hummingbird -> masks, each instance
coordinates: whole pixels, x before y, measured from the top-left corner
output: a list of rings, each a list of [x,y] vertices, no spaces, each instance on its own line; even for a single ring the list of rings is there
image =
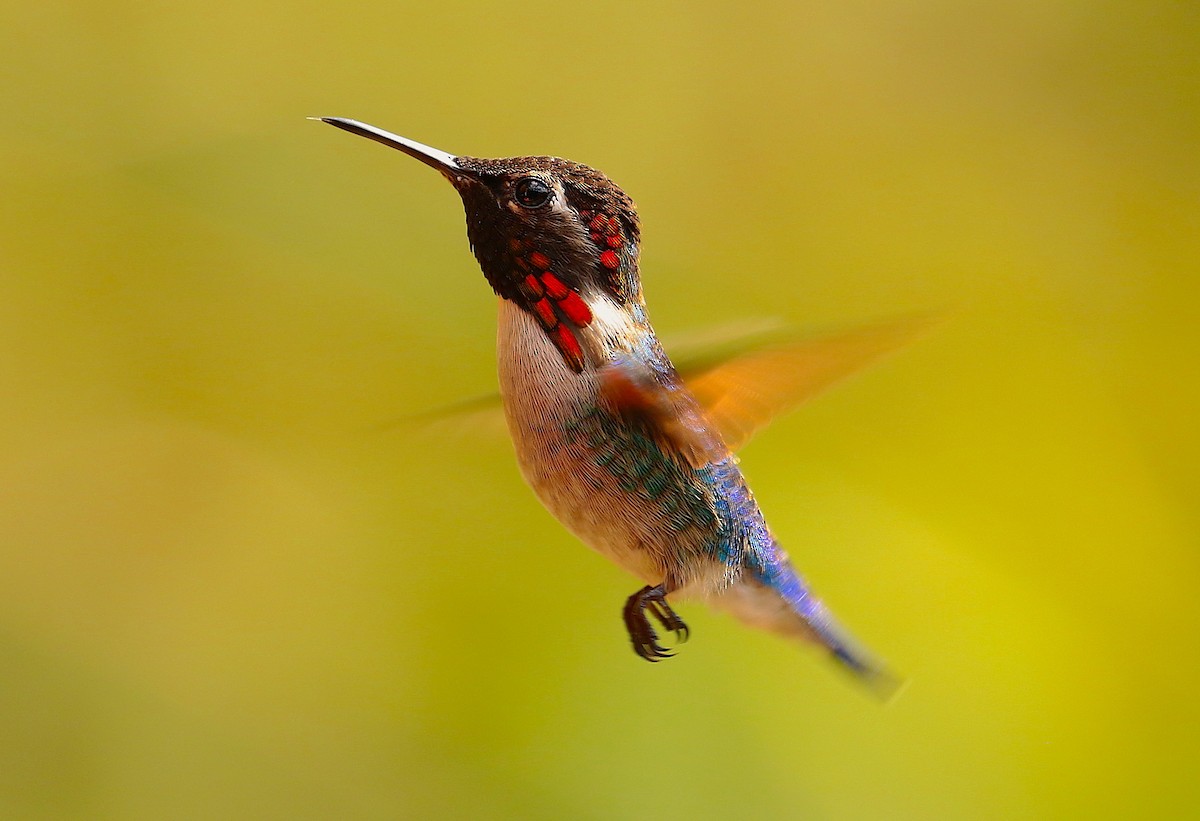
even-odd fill
[[[649,320],[639,272],[640,222],[634,201],[600,170],[549,155],[490,159],[451,154],[352,119],[321,116],[321,121],[400,151],[438,171],[456,189],[464,204],[469,244],[489,285],[498,297],[498,378],[504,413],[522,475],[545,507],[580,540],[644,582],[623,604],[622,618],[634,651],[651,663],[670,657],[690,631],[671,603],[680,599],[701,599],[753,626],[814,643],[881,697],[891,697],[899,680],[843,628],[797,570],[769,528],[733,453],[763,421],[765,401],[740,401],[729,374],[718,367],[688,383],[672,363]],[[759,393],[766,394],[790,378],[767,359]],[[674,633],[674,646],[664,645],[659,631]]]

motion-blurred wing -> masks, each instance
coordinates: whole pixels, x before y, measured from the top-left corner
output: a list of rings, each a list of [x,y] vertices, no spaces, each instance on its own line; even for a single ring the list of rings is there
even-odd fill
[[[776,416],[798,406],[830,386],[912,341],[933,325],[933,318],[921,317],[881,323],[825,337],[770,343],[763,347],[743,351],[724,361],[680,365],[679,370],[687,386],[705,409],[711,422],[719,431],[730,449],[737,450]]]
[[[647,424],[661,442],[682,457],[695,470],[729,457],[730,453],[703,409],[689,390],[674,377],[666,378],[644,363],[628,356],[619,356],[596,372],[601,397],[620,414]]]
[[[776,416],[798,406],[830,386],[917,338],[935,324],[932,317],[911,317],[867,326],[820,337],[798,338],[782,330],[783,324],[773,320],[746,321],[676,338],[666,346],[686,386],[704,408],[708,423],[715,426],[730,449],[735,451]],[[498,393],[492,393],[380,426],[385,429],[411,424],[476,435],[482,433],[491,437],[506,429]]]
[[[412,429],[429,429],[453,435],[474,436],[482,434],[487,438],[505,433],[506,425],[499,393],[491,393],[464,400],[423,412],[389,420],[377,426],[380,431],[388,431],[405,428]]]
[[[672,353],[674,361],[687,363],[694,371],[705,369],[736,354],[762,345],[764,339],[777,338],[784,333],[785,324],[780,320],[769,317],[734,321],[697,331],[673,334],[664,341],[665,348]],[[493,392],[435,408],[428,411],[390,420],[379,425],[380,431],[400,428],[431,428],[440,432],[469,436],[501,434],[506,428],[499,392]]]

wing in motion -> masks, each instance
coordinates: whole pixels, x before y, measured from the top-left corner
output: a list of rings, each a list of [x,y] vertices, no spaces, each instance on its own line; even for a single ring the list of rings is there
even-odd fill
[[[935,325],[940,317],[924,315],[893,319],[823,336],[801,336],[773,322],[742,323],[695,335],[667,348],[680,350],[673,358],[679,375],[729,449],[736,451],[777,416],[795,409],[833,385],[916,340]],[[408,423],[446,425],[465,431],[500,431],[504,429],[499,394],[488,394],[380,426],[383,430]]]
[[[934,319],[927,317],[910,317],[871,325],[827,336],[790,340],[763,341],[724,360],[678,365],[679,373],[731,450],[738,450],[775,417],[799,406],[834,384],[856,373],[914,340],[932,326]]]

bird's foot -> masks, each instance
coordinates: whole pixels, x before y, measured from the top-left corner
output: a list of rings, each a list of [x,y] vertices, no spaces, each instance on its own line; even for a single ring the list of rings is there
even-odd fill
[[[673,631],[679,643],[685,642],[689,635],[688,627],[667,602],[663,584],[655,587],[647,586],[630,597],[627,601],[623,611],[624,620],[635,651],[642,658],[652,662],[671,657],[675,653],[659,644],[658,636],[647,615],[652,615],[666,630]]]

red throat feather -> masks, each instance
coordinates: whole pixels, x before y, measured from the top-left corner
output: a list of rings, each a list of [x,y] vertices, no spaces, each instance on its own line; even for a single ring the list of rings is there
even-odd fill
[[[569,290],[566,295],[559,301],[558,306],[567,319],[577,327],[584,327],[591,323],[593,316],[589,307],[578,294]]]
[[[556,300],[560,300],[567,296],[571,292],[569,288],[550,271],[547,271],[541,275],[540,280],[546,291],[550,297]]]
[[[583,298],[550,270],[553,261],[541,251],[533,251],[525,255],[519,255],[515,258],[518,268],[526,274],[519,287],[529,309],[560,352],[568,366],[577,372],[582,371],[584,364],[583,351],[573,330],[587,327],[593,320],[592,311]],[[598,215],[590,221],[597,229],[609,235],[607,244],[617,247],[621,244],[617,220]],[[619,258],[610,248],[600,254],[600,263],[611,269],[619,267]]]
[[[578,341],[571,330],[561,323],[554,330],[549,332],[549,336],[561,353],[568,365],[577,373],[582,371],[584,363],[582,351]]]
[[[525,277],[524,283],[526,293],[534,298],[539,298],[543,295],[544,291],[543,285],[536,275],[530,274]]]
[[[550,303],[545,297],[533,303],[533,308],[536,315],[543,327],[547,331],[552,330],[559,325],[557,317]]]

